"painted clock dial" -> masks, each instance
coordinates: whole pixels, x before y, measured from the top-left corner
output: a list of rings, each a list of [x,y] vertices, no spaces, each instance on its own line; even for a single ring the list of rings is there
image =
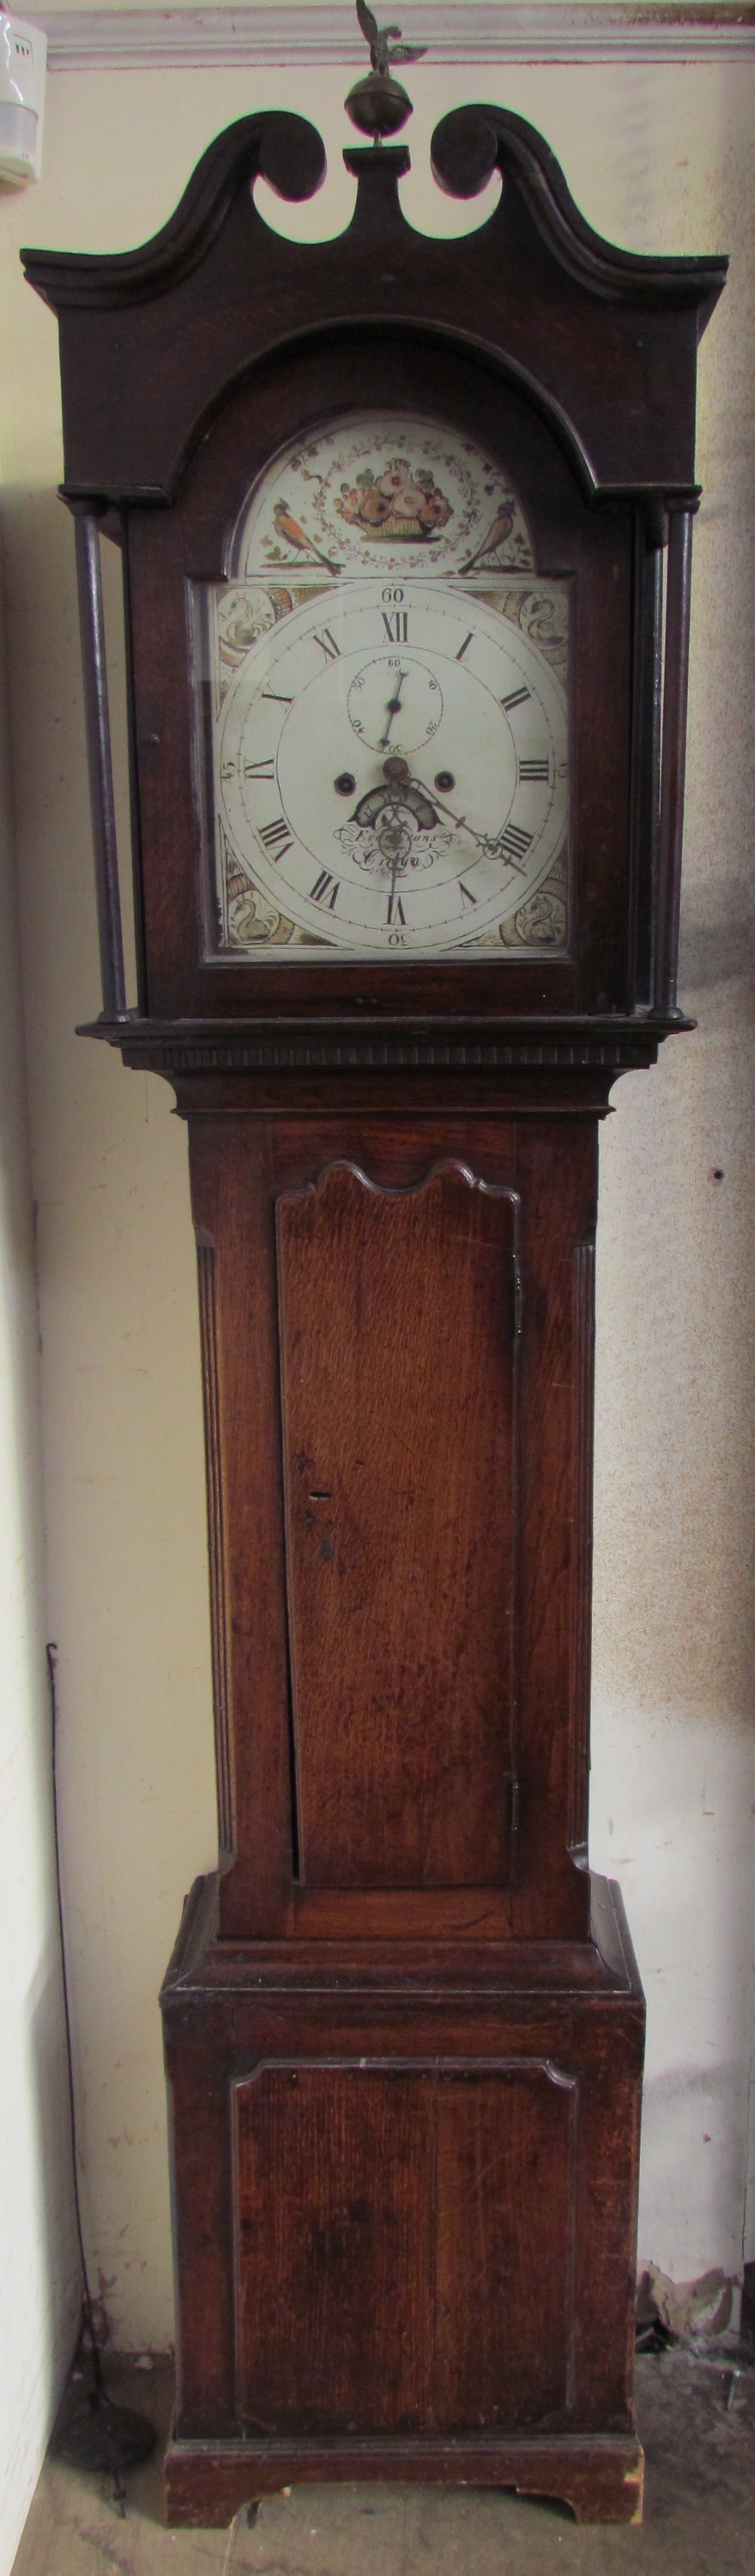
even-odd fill
[[[329,427],[274,462],[246,505],[229,545],[227,582],[194,586],[192,603],[207,954],[215,959],[295,955],[416,958],[564,951],[568,935],[569,851],[568,582],[538,577],[522,509],[498,465],[442,425],[395,414],[371,415]]]

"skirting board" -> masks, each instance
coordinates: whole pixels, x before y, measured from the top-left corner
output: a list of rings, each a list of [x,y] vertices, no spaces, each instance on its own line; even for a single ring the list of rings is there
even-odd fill
[[[755,6],[713,5],[688,0],[688,5],[631,5],[631,0],[608,6],[601,0],[480,0],[405,0],[400,16],[405,41],[426,41],[432,64],[573,63],[620,59],[679,63],[755,54]],[[310,7],[294,0],[278,0],[278,5],[229,9],[33,10],[48,39],[48,67],[51,72],[245,65],[288,67],[327,64],[367,67],[352,0],[317,0]]]

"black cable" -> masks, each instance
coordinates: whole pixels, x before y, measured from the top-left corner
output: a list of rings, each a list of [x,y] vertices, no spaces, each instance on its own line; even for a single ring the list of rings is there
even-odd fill
[[[52,1755],[52,1796],[57,1907],[60,1941],[61,1969],[66,2049],[75,2218],[82,2276],[82,2304],[90,2338],[93,2380],[98,2396],[104,2399],[105,2393],[99,2344],[96,2333],[83,2236],[78,2183],[78,2154],[71,2032],[61,1878],[57,1772],[57,1691],[56,1686],[57,1644],[49,1641],[46,1648],[51,1707]]]

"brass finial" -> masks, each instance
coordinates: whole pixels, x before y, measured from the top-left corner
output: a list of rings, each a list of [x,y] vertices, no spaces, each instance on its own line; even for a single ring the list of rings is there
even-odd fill
[[[357,17],[361,31],[370,48],[371,72],[351,89],[344,104],[355,127],[379,144],[386,136],[399,131],[413,111],[408,94],[392,74],[392,65],[420,59],[426,51],[425,47],[391,41],[401,38],[401,28],[395,25],[379,30],[373,13],[364,0],[356,0]]]

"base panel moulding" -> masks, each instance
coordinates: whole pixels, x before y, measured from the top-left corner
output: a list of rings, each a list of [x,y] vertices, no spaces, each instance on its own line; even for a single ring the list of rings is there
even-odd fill
[[[576,2436],[495,2439],[482,2437],[456,2442],[429,2439],[258,2444],[246,2441],[222,2443],[170,2441],[165,2468],[168,2524],[178,2527],[221,2527],[229,2523],[242,2508],[291,2484],[348,2480],[390,2480],[512,2489],[527,2496],[552,2498],[568,2505],[578,2522],[642,2522],[643,2451],[635,2437]]]

